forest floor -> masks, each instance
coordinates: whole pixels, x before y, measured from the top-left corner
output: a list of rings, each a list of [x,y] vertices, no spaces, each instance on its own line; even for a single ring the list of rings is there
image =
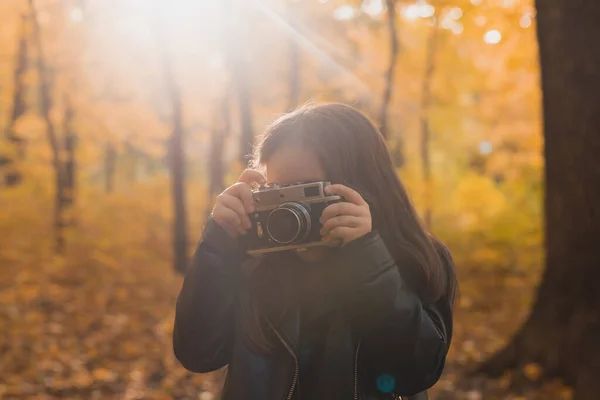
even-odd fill
[[[74,249],[67,261],[38,254],[27,255],[20,250],[0,247],[0,387],[0,399],[215,399],[221,377],[220,373],[199,375],[189,373],[178,364],[172,353],[171,338],[175,302],[182,278],[172,273],[166,260],[151,259],[142,253],[127,255],[127,263],[96,250]],[[454,399],[480,400],[511,399],[571,399],[571,391],[557,382],[538,384],[539,368],[530,364],[524,372],[531,382],[516,392],[509,391],[510,374],[498,380],[489,380],[482,377],[469,377],[467,371],[505,343],[527,315],[538,273],[483,271],[477,268],[461,268],[459,272],[461,296],[457,306],[453,343],[443,377],[431,391],[431,398],[439,400]]]

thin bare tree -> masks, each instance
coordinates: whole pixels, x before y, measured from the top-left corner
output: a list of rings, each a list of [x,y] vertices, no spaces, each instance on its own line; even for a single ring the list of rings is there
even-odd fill
[[[394,83],[394,79],[398,53],[399,51],[399,46],[396,23],[395,0],[386,0],[387,10],[387,21],[390,49],[388,67],[385,76],[385,83],[384,90],[380,112],[380,128],[381,132],[386,139],[389,139],[389,132],[388,119],[389,109],[392,97]]]
[[[429,114],[433,99],[432,90],[432,83],[436,64],[435,60],[437,53],[437,48],[439,37],[439,27],[436,21],[429,32],[426,49],[425,72],[422,83],[420,111],[420,122],[421,132],[420,139],[422,175],[425,187],[425,200],[424,223],[427,228],[431,228],[432,211],[431,200],[431,189],[432,182],[430,153],[431,131],[429,120]]]

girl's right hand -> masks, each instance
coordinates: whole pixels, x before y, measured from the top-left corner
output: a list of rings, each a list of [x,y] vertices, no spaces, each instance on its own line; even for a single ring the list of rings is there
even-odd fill
[[[218,224],[233,238],[246,234],[251,225],[249,214],[254,211],[254,206],[251,185],[254,183],[263,184],[267,181],[260,172],[255,170],[245,169],[242,173],[235,184],[226,189],[218,196],[214,207],[212,213],[213,220]]]

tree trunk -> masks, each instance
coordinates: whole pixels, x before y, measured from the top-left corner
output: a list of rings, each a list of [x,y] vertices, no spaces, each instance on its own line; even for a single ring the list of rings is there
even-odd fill
[[[125,139],[124,148],[124,154],[122,158],[124,166],[124,174],[128,183],[132,185],[138,182],[138,174],[137,172],[139,167],[140,151],[132,143],[129,139]],[[166,156],[164,168],[168,169],[170,168],[168,158]]]
[[[426,52],[425,71],[422,87],[422,94],[420,111],[421,129],[421,152],[422,172],[425,189],[425,201],[424,222],[426,229],[431,229],[432,208],[431,203],[431,184],[432,186],[431,177],[430,146],[431,133],[429,122],[429,113],[432,101],[432,94],[431,92],[432,80],[435,69],[435,57],[437,53],[437,45],[439,29],[436,21],[429,35]]]
[[[105,193],[111,193],[114,189],[115,176],[116,168],[116,162],[117,154],[114,145],[111,143],[107,143],[105,146],[104,162],[105,178]]]
[[[76,197],[76,157],[77,135],[73,128],[74,111],[69,98],[65,96],[64,127],[64,148],[65,152],[64,171],[64,184],[63,197],[61,200],[63,203],[63,208],[66,209],[70,208],[75,203]],[[67,225],[71,225],[75,219],[71,216],[67,222]]]
[[[175,80],[174,74],[171,63],[171,57],[168,51],[168,43],[166,36],[166,29],[161,29],[160,46],[162,54],[163,72],[171,108],[171,133],[168,143],[168,159],[171,178],[171,186],[174,218],[173,225],[173,267],[176,272],[184,273],[187,267],[187,230],[185,200],[185,156],[183,148],[184,135],[180,87]]]
[[[384,138],[388,139],[389,134],[388,119],[388,111],[391,100],[394,82],[394,75],[399,47],[397,35],[396,23],[395,0],[386,0],[388,29],[390,41],[390,58],[387,72],[385,78],[385,85],[380,114],[380,130],[384,137]]]
[[[242,165],[246,165],[252,152],[254,139],[252,117],[250,85],[249,85],[250,79],[248,75],[248,59],[246,53],[247,48],[244,44],[245,39],[250,32],[247,21],[249,8],[244,0],[225,0],[222,2],[223,12],[223,29],[224,45],[232,84],[231,87],[236,92],[240,125],[239,152],[238,158]]]
[[[53,124],[50,117],[50,113],[52,108],[50,75],[45,61],[41,39],[41,34],[37,17],[37,12],[33,0],[28,0],[33,30],[33,37],[37,52],[36,67],[39,78],[40,110],[46,126],[46,135],[51,150],[52,164],[54,172],[55,191],[54,224],[53,222],[55,241],[54,246],[56,252],[62,253],[65,247],[64,232],[64,194],[63,192],[65,187],[63,166],[60,156],[60,150],[58,138]]]
[[[180,97],[179,93],[177,89],[172,89],[171,93],[172,109],[173,114],[172,119],[172,133],[169,143],[169,152],[172,192],[174,212],[174,223],[173,227],[174,243],[174,267],[175,271],[182,273],[187,269],[187,230],[185,200],[185,156],[183,148],[183,133]]]
[[[589,0],[537,0],[538,27],[543,95],[546,167],[545,171],[546,267],[531,314],[510,344],[481,366],[481,371],[496,376],[508,368],[518,368],[529,362],[537,362],[542,366],[547,377],[559,376],[574,387],[574,400],[592,400],[600,397],[600,256],[598,241],[600,237],[600,143],[600,114],[597,109],[600,99],[600,48],[591,42],[591,38],[600,37],[600,3]]]
[[[239,159],[242,165],[246,165],[252,152],[254,139],[252,123],[252,115],[250,103],[250,95],[246,77],[241,76],[242,65],[238,63],[238,66],[234,68],[238,70],[236,74],[237,89],[241,130],[240,138]]]
[[[23,14],[21,24],[21,32],[18,39],[18,47],[16,56],[14,73],[13,78],[13,95],[12,108],[7,126],[5,131],[5,135],[8,142],[13,149],[15,154],[4,156],[4,168],[6,168],[4,175],[5,185],[10,186],[17,185],[22,179],[22,175],[15,165],[15,156],[19,158],[24,158],[25,152],[25,140],[17,135],[14,130],[14,126],[19,117],[23,115],[26,111],[26,106],[24,93],[25,89],[24,75],[28,67],[29,33],[29,29],[30,21],[28,16]]]
[[[212,199],[214,195],[221,193],[224,188],[225,169],[223,157],[224,155],[225,140],[230,130],[230,111],[229,96],[225,95],[220,105],[220,110],[215,113],[215,120],[213,126],[211,138],[209,165],[209,196],[211,200],[208,204],[212,203]]]

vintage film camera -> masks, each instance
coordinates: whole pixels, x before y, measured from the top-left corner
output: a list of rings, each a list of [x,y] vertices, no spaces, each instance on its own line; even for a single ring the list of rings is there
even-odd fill
[[[252,192],[256,211],[249,216],[253,226],[245,237],[249,244],[247,253],[255,256],[272,252],[288,250],[302,250],[310,247],[321,246],[332,246],[321,240],[320,230],[322,226],[319,219],[324,209],[331,203],[343,201],[342,197],[337,195],[325,195],[324,188],[331,182],[320,181],[316,182],[301,182],[293,184],[280,186],[275,183],[264,186]]]

